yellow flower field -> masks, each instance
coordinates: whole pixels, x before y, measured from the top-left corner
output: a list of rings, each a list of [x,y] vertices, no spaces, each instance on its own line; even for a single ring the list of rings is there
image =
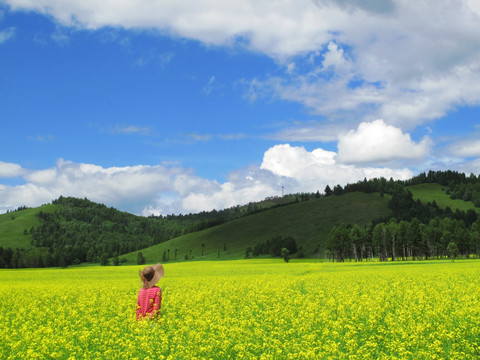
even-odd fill
[[[137,322],[135,316],[136,297],[140,286],[138,275],[139,266],[117,267],[87,267],[67,269],[21,270],[0,270],[0,359],[322,359],[480,359],[480,261],[393,263],[345,263],[283,262],[277,259],[165,264],[166,275],[159,283],[164,292],[160,322]]]

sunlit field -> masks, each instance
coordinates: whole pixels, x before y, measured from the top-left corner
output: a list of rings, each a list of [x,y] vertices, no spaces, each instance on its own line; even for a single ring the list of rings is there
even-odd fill
[[[137,322],[135,316],[136,297],[139,289],[138,266],[31,270],[0,270],[0,359],[92,359],[96,358],[137,359],[447,359],[478,359],[480,355],[480,261],[368,264],[295,262],[285,263],[281,260],[246,260],[242,261],[178,263],[165,265],[166,275],[160,282],[164,295],[160,320],[156,322]]]

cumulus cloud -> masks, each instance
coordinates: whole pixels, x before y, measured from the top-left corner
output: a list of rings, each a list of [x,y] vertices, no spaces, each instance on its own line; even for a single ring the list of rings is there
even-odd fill
[[[131,212],[138,212],[150,198],[152,194],[158,193],[169,190],[174,179],[182,173],[189,173],[185,170],[176,168],[167,168],[163,166],[145,166],[141,165],[129,167],[117,167],[105,168],[91,164],[75,163],[63,160],[59,160],[54,168],[38,170],[22,170],[21,173],[27,184],[16,186],[3,186],[0,190],[1,208],[5,210],[19,205],[36,206],[47,203],[61,195],[67,196],[86,197],[94,201],[102,202],[123,208],[127,206]]]
[[[16,164],[0,163],[0,177],[24,177],[26,185],[0,187],[1,207],[24,205],[34,206],[62,195],[85,197],[136,212],[186,212],[221,208],[271,195],[281,186],[288,183],[288,192],[321,190],[328,184],[343,184],[361,179],[380,176],[404,179],[413,175],[409,169],[366,166],[374,161],[389,165],[392,160],[418,160],[428,155],[432,144],[428,137],[415,143],[407,132],[423,122],[443,116],[458,105],[480,105],[480,9],[477,1],[424,0],[414,1],[384,0],[284,1],[280,4],[268,0],[232,1],[207,0],[199,2],[180,0],[174,2],[126,0],[114,3],[108,1],[4,0],[13,10],[34,11],[55,19],[59,26],[52,36],[61,41],[68,41],[68,32],[61,26],[79,29],[154,29],[159,34],[196,40],[209,45],[240,47],[269,56],[280,66],[278,72],[242,81],[249,99],[253,101],[264,96],[297,102],[330,121],[321,126],[305,124],[280,131],[270,137],[284,141],[338,141],[338,154],[319,148],[312,151],[286,144],[274,146],[265,152],[261,167],[252,167],[232,173],[226,182],[222,183],[201,178],[181,167],[157,166],[107,167],[59,161],[55,167],[36,171],[24,169]],[[470,141],[449,149],[458,156],[478,156],[478,143]],[[127,125],[114,128],[114,132],[146,134],[150,129]],[[214,135],[191,133],[189,141],[210,141]],[[0,43],[14,36],[14,28],[0,31]],[[203,90],[208,95],[216,81],[212,76]],[[166,54],[165,63],[171,61],[173,54]],[[380,120],[368,122],[376,118],[388,119],[389,125]]]
[[[301,103],[316,113],[330,117],[335,115],[354,116],[363,121],[374,116],[387,119],[403,128],[411,128],[422,122],[443,116],[458,105],[476,105],[480,103],[480,12],[476,1],[425,0],[417,1],[382,0],[284,1],[280,4],[269,1],[227,1],[209,0],[198,2],[183,0],[173,2],[125,0],[112,6],[111,2],[75,0],[64,2],[53,0],[5,0],[13,10],[31,10],[51,16],[60,24],[81,29],[98,29],[103,27],[133,29],[156,29],[161,34],[191,39],[218,46],[240,46],[271,57],[280,63],[285,72],[283,76],[252,79],[248,88],[250,100],[262,94]]]
[[[0,185],[0,213],[4,213],[8,210],[12,210],[25,205],[30,207],[33,206],[38,206],[45,203],[49,203],[52,199],[56,198],[55,193],[46,188],[31,184],[28,184],[13,186]]]
[[[364,122],[359,125],[357,130],[351,130],[345,134],[339,136],[338,147],[338,154],[337,161],[344,163],[354,163],[389,162],[397,160],[416,159],[424,158],[429,152],[431,144],[431,140],[426,136],[418,143],[413,142],[409,134],[403,133],[400,129],[385,123],[382,119],[371,122]]]
[[[17,164],[4,162],[0,161],[0,178],[8,178],[22,176],[25,172],[23,168],[19,165]]]
[[[15,186],[0,185],[0,208],[2,212],[24,205],[35,206],[50,202],[61,195],[81,198],[86,197],[93,201],[99,202],[138,214],[149,215],[153,213],[186,213],[206,210],[219,209],[262,199],[272,194],[276,177],[269,173],[260,175],[261,171],[248,170],[244,173],[237,172],[230,175],[230,180],[222,184],[196,176],[192,171],[185,168],[159,165],[153,166],[142,165],[104,168],[95,164],[75,163],[59,159],[55,167],[39,170],[27,170],[16,164],[0,162],[0,177],[22,176],[27,184]]]
[[[189,194],[181,201],[182,207],[193,212],[199,212],[208,209],[221,209],[244,204],[253,201],[259,201],[268,196],[274,195],[278,195],[278,186],[276,189],[270,182],[264,182],[257,178],[250,175],[249,177],[245,176],[246,183],[242,182],[228,181],[220,185],[208,192],[200,192],[196,191]]]
[[[480,141],[475,139],[468,139],[466,140],[460,141],[451,146],[449,150],[453,155],[463,157],[480,157]]]
[[[138,214],[147,215],[154,213],[185,213],[224,208],[262,199],[278,190],[279,186],[274,185],[277,177],[268,172],[263,172],[258,169],[246,169],[231,174],[229,181],[222,184],[196,176],[192,171],[184,168],[158,165],[154,166],[139,165],[135,166],[104,168],[95,164],[75,163],[59,159],[55,167],[39,170],[27,170],[16,164],[0,162],[0,177],[22,176],[27,184],[15,186],[0,185],[0,211],[4,211],[24,205],[35,206],[50,202],[61,195],[65,196],[86,197],[93,201],[99,202]]]
[[[0,211],[4,212],[24,205],[35,206],[50,202],[62,195],[89,199],[98,202],[140,215],[180,213],[192,213],[241,205],[253,201],[259,201],[269,196],[279,196],[283,187],[287,193],[322,191],[327,184],[345,184],[367,178],[384,176],[405,179],[411,177],[412,173],[408,169],[362,168],[340,164],[335,161],[336,153],[318,149],[310,152],[301,147],[293,147],[286,144],[272,147],[265,152],[261,167],[253,165],[230,173],[227,180],[222,183],[197,176],[190,170],[175,166],[159,165],[151,166],[143,165],[105,168],[94,164],[76,163],[60,159],[54,167],[40,170],[29,170],[12,163],[0,163],[0,175],[5,176],[22,176],[26,184],[14,186],[0,185]]]
[[[347,6],[343,15],[350,19],[341,23],[337,33],[306,57],[296,57],[298,68],[306,69],[306,72],[297,72],[294,77],[290,71],[286,71],[284,76],[257,78],[252,80],[248,88],[250,99],[262,96],[270,96],[303,104],[315,113],[329,117],[353,116],[363,120],[373,117],[387,118],[393,123],[406,128],[412,128],[423,122],[441,117],[459,105],[479,105],[480,77],[480,39],[474,35],[480,31],[480,17],[463,3],[459,6],[450,2],[423,2],[397,2],[391,12],[381,16],[354,10]]]
[[[327,46],[327,50],[323,57],[322,66],[325,71],[331,69],[338,75],[342,75],[350,73],[352,70],[353,63],[350,60],[346,58],[344,50],[335,43],[330,41]]]
[[[296,178],[312,177],[312,174],[317,172],[316,170],[321,168],[326,169],[335,163],[334,159],[336,155],[334,152],[326,151],[322,149],[317,149],[311,152],[306,151],[304,147],[293,147],[288,144],[278,145],[271,148],[265,153],[261,168],[269,170],[278,175]]]
[[[274,146],[265,152],[261,168],[270,171],[275,175],[287,177],[295,180],[297,185],[296,191],[309,191],[313,192],[318,190],[322,191],[326,185],[331,185],[352,183],[365,178],[381,177],[399,179],[407,179],[412,177],[413,173],[407,168],[399,169],[368,167],[361,167],[343,164],[336,161],[336,153],[319,148],[309,152],[303,147],[293,147],[288,144]]]

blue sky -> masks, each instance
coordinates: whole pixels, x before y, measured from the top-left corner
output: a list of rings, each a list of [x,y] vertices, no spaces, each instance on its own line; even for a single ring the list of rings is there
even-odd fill
[[[197,212],[228,207],[281,194],[282,185],[287,193],[323,191],[326,185],[344,184],[371,177],[406,179],[423,171],[449,169],[476,174],[480,173],[480,7],[476,1],[453,2],[447,0],[410,2],[377,0],[295,1],[274,2],[182,1],[177,2],[120,0],[116,2],[34,0],[0,0],[0,213],[25,205],[38,206],[62,195],[83,197],[141,215]]]

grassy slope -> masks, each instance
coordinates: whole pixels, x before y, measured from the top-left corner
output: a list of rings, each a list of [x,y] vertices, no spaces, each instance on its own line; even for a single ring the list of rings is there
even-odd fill
[[[164,250],[170,249],[170,259],[174,259],[174,250],[178,249],[177,259],[181,259],[192,250],[193,256],[197,259],[217,259],[220,248],[220,259],[235,259],[242,258],[247,247],[269,239],[276,235],[293,236],[302,247],[307,257],[313,257],[315,248],[319,246],[322,251],[330,229],[333,225],[343,222],[365,224],[372,218],[385,215],[389,212],[387,208],[388,196],[382,198],[377,194],[350,193],[344,196],[336,197],[331,197],[294,204],[265,211],[196,233],[186,235],[141,251],[148,260],[161,259]],[[40,211],[54,211],[57,206],[49,204],[36,208],[23,210],[0,215],[0,246],[13,248],[22,247],[27,248],[31,247],[31,235],[24,235],[24,229],[28,229],[39,224],[36,214]],[[453,200],[442,190],[442,186],[438,184],[421,184],[409,187],[415,199],[420,199],[423,203],[435,200],[440,207],[451,207],[453,211],[473,209],[480,213],[480,209],[474,207],[473,202],[466,202],[459,199]],[[135,263],[137,252],[123,256],[131,263]],[[201,243],[205,244],[204,254],[201,258]],[[226,253],[222,250],[226,243]]]
[[[286,236],[293,236],[307,257],[314,257],[314,250],[318,245],[322,254],[331,227],[342,222],[350,223],[367,224],[373,218],[388,215],[390,211],[387,206],[389,196],[382,197],[378,194],[368,194],[356,192],[347,194],[343,196],[335,196],[298,203],[273,209],[248,216],[199,232],[185,235],[151,247],[141,251],[148,262],[160,261],[164,251],[170,250],[170,259],[173,260],[175,249],[178,249],[177,260],[183,260],[186,254],[192,253],[195,259],[209,260],[218,259],[238,259],[244,257],[245,251],[248,246],[254,247],[258,243],[268,240],[277,235]],[[133,265],[136,261],[137,251],[123,256]],[[206,245],[202,256],[202,243]],[[222,250],[226,243],[226,252]],[[217,255],[220,248],[220,257]]]
[[[0,215],[0,246],[7,248],[7,247],[14,248],[30,248],[32,237],[30,234],[24,236],[24,230],[29,231],[32,226],[41,224],[36,215],[41,211],[48,212],[53,212],[58,205],[47,204],[39,207],[17,211]]]
[[[472,202],[459,199],[452,200],[442,189],[444,188],[441,184],[429,183],[427,184],[421,184],[412,186],[407,188],[412,192],[414,200],[420,199],[421,203],[433,202],[431,201],[435,200],[438,206],[443,209],[450,207],[454,212],[457,208],[462,211],[466,211],[470,209],[474,209],[478,213],[480,214],[480,208],[476,208]]]

